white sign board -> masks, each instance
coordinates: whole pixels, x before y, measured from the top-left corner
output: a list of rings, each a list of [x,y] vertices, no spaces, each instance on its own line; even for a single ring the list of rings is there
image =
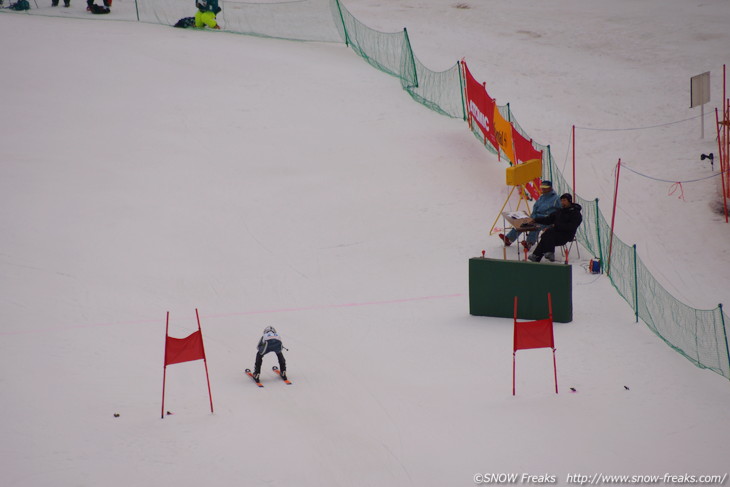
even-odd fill
[[[701,138],[704,139],[704,105],[710,101],[710,72],[706,72],[699,75],[693,76],[691,79],[691,104],[690,108],[693,108],[697,106],[701,106]]]
[[[699,75],[693,76],[691,79],[691,104],[690,108],[703,105],[710,101],[710,72],[706,72]]]

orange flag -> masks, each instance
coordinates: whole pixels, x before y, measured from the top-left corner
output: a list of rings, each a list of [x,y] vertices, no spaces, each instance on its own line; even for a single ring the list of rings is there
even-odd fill
[[[503,152],[511,163],[515,164],[515,160],[512,135],[512,125],[505,119],[503,117],[499,111],[498,107],[495,103],[494,110],[494,114],[493,118],[494,122],[494,129],[496,134],[496,138]]]

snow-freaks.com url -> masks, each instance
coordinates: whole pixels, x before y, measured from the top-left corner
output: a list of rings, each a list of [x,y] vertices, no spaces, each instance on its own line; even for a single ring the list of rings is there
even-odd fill
[[[580,474],[572,473],[563,479],[559,479],[557,475],[549,474],[536,475],[528,474],[502,473],[478,473],[473,476],[474,484],[558,484],[560,480],[565,480],[567,484],[584,486],[589,485],[639,485],[644,484],[649,485],[654,484],[681,485],[685,484],[716,485],[725,485],[728,478],[728,473],[717,475],[698,475],[686,474],[680,475],[666,473],[662,475],[615,475],[598,473],[590,474]]]
[[[723,485],[727,479],[728,474],[718,475],[693,475],[687,474],[679,475],[666,473],[662,475],[613,475],[596,473],[591,475],[577,474],[568,474],[566,480],[567,484],[586,485],[612,485],[635,484],[692,484],[715,485]]]

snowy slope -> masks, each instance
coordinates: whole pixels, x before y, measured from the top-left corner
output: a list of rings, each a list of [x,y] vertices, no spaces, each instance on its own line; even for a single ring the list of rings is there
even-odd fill
[[[474,140],[463,122],[438,116],[413,102],[393,79],[371,68],[344,46],[287,42],[132,23],[0,15],[0,38],[13,47],[0,53],[5,85],[0,153],[2,207],[0,385],[2,392],[0,484],[12,486],[227,485],[381,486],[472,485],[478,472],[551,474],[563,485],[569,473],[658,474],[726,474],[729,388],[726,378],[695,368],[641,325],[607,281],[574,265],[574,322],[556,325],[560,395],[553,394],[549,351],[519,353],[517,397],[511,395],[511,320],[468,316],[467,260],[485,250],[493,256],[501,250],[486,229],[505,197],[502,166]],[[520,123],[538,140],[566,154],[569,126],[635,126],[687,118],[687,77],[721,65],[729,37],[719,26],[730,15],[721,3],[667,2],[615,3],[615,12],[596,2],[528,2],[509,11],[505,2],[470,2],[470,10],[423,2],[350,2],[353,13],[371,27],[395,31],[407,24],[418,58],[434,69],[445,69],[463,55],[500,103],[509,101]],[[707,210],[713,187],[685,186],[685,202],[665,197],[666,187],[633,190],[627,178],[624,214],[641,205],[653,218],[669,213],[681,221],[655,229],[620,217],[619,236],[645,244],[677,296],[698,307],[713,307],[727,292],[727,228],[706,213],[710,226],[684,214]],[[159,420],[165,311],[171,311],[171,335],[181,337],[196,329],[195,308],[200,310],[216,411],[210,415],[202,363],[195,362],[168,367],[166,409],[175,414]],[[694,176],[706,168],[690,157],[712,148],[712,140],[675,143],[671,132],[652,147],[626,142],[635,169],[665,171],[669,157],[675,177]],[[252,365],[258,336],[268,323],[284,335],[292,385],[286,386],[267,370],[276,361],[266,356],[264,389],[257,389],[241,371]],[[577,192],[609,201],[613,144],[586,141]],[[689,236],[688,227],[703,237],[702,252]],[[640,87],[627,99],[623,84]],[[703,39],[688,34],[703,25]],[[582,21],[565,23],[569,11]],[[648,44],[637,50],[635,35]],[[669,75],[665,65],[684,70]]]
[[[714,136],[714,108],[721,105],[723,64],[728,63],[727,4],[721,1],[681,2],[588,1],[528,2],[493,1],[448,3],[425,1],[394,2],[388,7],[378,2],[354,1],[346,3],[355,16],[371,27],[391,32],[405,26],[418,59],[434,70],[446,69],[463,56],[473,72],[499,104],[509,103],[513,114],[534,140],[551,145],[552,153],[568,180],[572,180],[571,126],[576,125],[576,191],[586,199],[598,198],[604,214],[610,222],[616,163],[620,157],[624,165],[648,177],[622,171],[616,229],[619,237],[630,246],[635,243],[644,262],[676,298],[694,307],[708,309],[727,301],[728,272],[716,272],[716,268],[730,269],[730,252],[726,249],[730,229],[714,210],[719,204],[719,177],[672,187],[672,182],[690,181],[714,175],[707,161],[700,161],[700,154],[719,151]],[[711,70],[712,100],[706,108],[705,139],[701,140],[700,108],[690,109],[689,78]]]

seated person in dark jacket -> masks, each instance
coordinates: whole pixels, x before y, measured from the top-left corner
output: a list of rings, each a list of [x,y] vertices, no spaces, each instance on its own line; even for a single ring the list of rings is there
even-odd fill
[[[550,261],[555,261],[554,252],[556,246],[564,245],[574,239],[577,229],[582,222],[581,205],[577,204],[573,204],[571,195],[567,193],[560,196],[561,208],[547,217],[536,218],[528,220],[532,223],[537,223],[551,225],[542,235],[538,244],[534,251],[528,258],[530,261],[539,262],[544,257]]]

